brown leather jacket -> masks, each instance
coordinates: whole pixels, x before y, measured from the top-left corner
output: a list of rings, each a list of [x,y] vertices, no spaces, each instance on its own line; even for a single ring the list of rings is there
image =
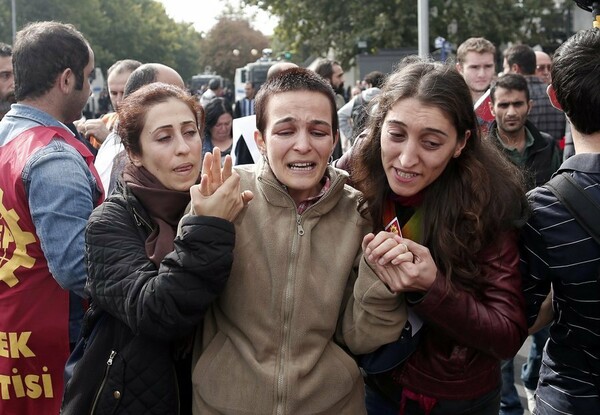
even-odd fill
[[[449,286],[445,276],[439,274],[428,292],[414,306],[414,310],[425,320],[426,330],[421,337],[419,347],[396,373],[397,378],[402,386],[416,392],[439,399],[466,400],[474,399],[492,391],[500,386],[500,359],[512,358],[518,351],[527,336],[527,331],[519,270],[519,257],[516,232],[501,235],[498,244],[481,252],[485,265],[482,277],[486,279],[479,296]]]

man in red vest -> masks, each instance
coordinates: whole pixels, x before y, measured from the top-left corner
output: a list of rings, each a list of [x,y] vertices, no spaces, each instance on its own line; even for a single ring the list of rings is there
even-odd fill
[[[76,340],[81,324],[86,273],[84,262],[84,231],[87,220],[94,207],[101,202],[103,191],[92,162],[92,155],[65,125],[79,119],[90,93],[89,76],[94,68],[94,55],[85,38],[73,26],[54,22],[35,22],[18,31],[13,49],[16,102],[0,123],[0,413],[15,414],[58,414],[63,391],[63,369],[70,351],[69,346]]]

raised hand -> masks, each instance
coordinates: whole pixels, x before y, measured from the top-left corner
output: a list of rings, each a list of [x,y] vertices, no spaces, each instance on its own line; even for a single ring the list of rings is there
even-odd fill
[[[202,166],[202,176],[205,187],[201,191],[204,196],[210,196],[232,175],[233,167],[232,159],[230,155],[226,155],[223,166],[221,168],[221,151],[218,147],[214,147],[212,153],[205,154]]]
[[[222,218],[233,222],[242,210],[253,198],[253,193],[248,190],[240,192],[240,177],[232,168],[232,161],[230,155],[226,156],[223,168],[220,165],[220,150],[216,147],[212,153],[206,154],[203,162],[202,175],[200,184],[191,187],[190,191],[192,206],[191,212],[196,215],[203,216],[213,216]]]

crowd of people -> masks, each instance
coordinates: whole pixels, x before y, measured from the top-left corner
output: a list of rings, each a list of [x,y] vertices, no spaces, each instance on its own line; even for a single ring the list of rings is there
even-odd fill
[[[529,357],[520,374],[532,414],[590,414],[600,412],[600,233],[596,219],[600,206],[600,28],[579,31],[550,55],[519,43],[503,50],[502,74],[496,72],[497,47],[482,37],[467,38],[458,48],[454,64],[413,56],[405,57],[390,74],[375,71],[365,75],[363,88],[349,100],[343,94],[344,71],[339,62],[322,58],[306,69],[285,61],[272,66],[263,85],[246,84],[245,97],[232,104],[223,95],[221,82],[212,82],[200,98],[190,93],[175,68],[123,58],[108,68],[107,89],[113,111],[97,119],[81,119],[95,65],[93,48],[75,26],[56,22],[34,22],[19,31],[12,46],[0,44],[0,228],[0,414],[216,414],[521,415],[525,413],[514,384],[514,357],[530,335]],[[243,122],[241,137],[235,137],[235,122]]]

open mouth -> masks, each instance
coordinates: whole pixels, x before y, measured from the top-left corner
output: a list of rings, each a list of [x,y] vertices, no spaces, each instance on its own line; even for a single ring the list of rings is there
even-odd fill
[[[406,172],[396,169],[395,170],[396,174],[399,178],[406,179],[411,179],[417,176],[417,174],[416,173],[412,173]]]
[[[301,171],[309,171],[315,168],[316,167],[316,163],[310,162],[305,162],[301,163],[290,163],[286,166],[292,170]]]

